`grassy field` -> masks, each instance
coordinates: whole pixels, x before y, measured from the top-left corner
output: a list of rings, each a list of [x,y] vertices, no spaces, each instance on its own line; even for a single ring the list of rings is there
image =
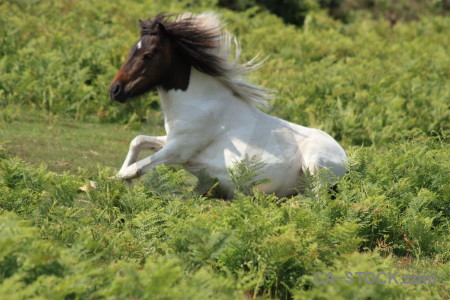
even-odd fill
[[[104,124],[57,120],[44,121],[36,116],[27,120],[18,120],[2,124],[0,131],[2,142],[10,155],[19,157],[32,164],[37,165],[45,163],[50,171],[61,172],[67,171],[73,174],[77,172],[78,168],[84,168],[91,174],[96,173],[97,168],[120,168],[128,150],[130,141],[138,134],[158,135],[162,134],[163,128],[143,124],[139,130],[132,130],[123,125],[115,124]],[[142,155],[151,154],[144,151]]]
[[[215,0],[189,1],[146,0],[142,1],[46,1],[20,0],[0,2],[0,298],[11,299],[444,299],[450,298],[450,54],[450,19],[448,15],[426,13],[394,25],[385,20],[370,17],[370,12],[360,11],[342,22],[317,9],[309,11],[302,27],[290,26],[266,10],[255,7],[239,13],[220,8]],[[278,90],[270,114],[304,125],[322,129],[330,133],[345,147],[350,159],[349,172],[339,183],[339,193],[331,195],[325,187],[315,194],[311,190],[318,177],[307,177],[307,193],[286,199],[262,194],[250,196],[239,192],[231,202],[215,198],[180,167],[162,166],[148,173],[132,187],[113,177],[121,165],[132,138],[138,134],[163,134],[163,120],[155,92],[124,106],[108,99],[107,87],[138,35],[137,21],[162,11],[177,13],[187,11],[216,10],[222,14],[229,30],[237,35],[242,44],[244,60],[260,52],[269,58],[260,70],[251,75],[250,81]],[[396,280],[387,284],[358,282],[357,272],[396,274]],[[330,271],[337,278],[353,274],[353,282],[329,278]],[[426,283],[422,276],[434,275],[436,282]],[[97,188],[83,188],[92,180],[97,183]]]

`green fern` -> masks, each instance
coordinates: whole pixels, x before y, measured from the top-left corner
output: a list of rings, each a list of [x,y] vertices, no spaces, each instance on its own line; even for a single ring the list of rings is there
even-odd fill
[[[256,155],[251,157],[246,153],[244,157],[241,161],[235,162],[234,166],[228,169],[229,174],[231,180],[235,186],[236,191],[239,193],[247,194],[251,193],[254,187],[258,185],[271,182],[267,179],[262,178],[258,179],[263,173],[259,171],[267,164],[262,161],[261,157]]]

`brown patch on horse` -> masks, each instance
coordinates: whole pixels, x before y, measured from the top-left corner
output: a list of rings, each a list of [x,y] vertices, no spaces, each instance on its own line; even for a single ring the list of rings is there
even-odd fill
[[[164,28],[163,36],[172,42],[176,51],[193,66],[200,71],[213,76],[222,76],[227,73],[223,68],[223,58],[216,54],[214,54],[212,50],[221,48],[221,34],[220,27],[208,27],[199,25],[198,20],[194,17],[189,17],[181,20],[169,21],[172,16],[164,14],[159,14],[152,19],[138,22],[141,28],[141,37],[148,35],[161,35],[161,28]]]
[[[120,70],[117,74],[112,81],[112,82],[121,81],[125,81],[129,80],[129,76],[127,72],[125,72],[122,70]]]

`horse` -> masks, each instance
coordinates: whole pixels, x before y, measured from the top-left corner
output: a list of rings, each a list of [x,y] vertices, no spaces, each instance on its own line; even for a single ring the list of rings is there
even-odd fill
[[[346,167],[347,157],[345,152],[335,139],[321,130],[302,126],[264,113],[261,109],[267,107],[273,94],[270,90],[245,81],[245,75],[259,68],[263,62],[256,57],[243,64],[239,63],[241,48],[236,38],[224,29],[224,25],[217,14],[209,12],[196,15],[188,13],[176,15],[159,14],[152,19],[140,21],[140,39],[132,46],[128,58],[110,84],[109,91],[110,99],[123,103],[156,89],[158,92],[164,117],[165,136],[151,136],[139,135],[131,141],[128,153],[117,176],[125,180],[131,180],[162,164],[179,164],[195,175],[203,172],[218,181],[217,190],[223,195],[233,196],[236,185],[230,177],[230,169],[247,157],[257,157],[262,163],[257,176],[261,181],[254,187],[262,192],[282,197],[298,194],[304,190],[301,183],[307,173],[315,174],[325,169],[329,175],[320,183],[335,182],[347,172]],[[138,161],[139,153],[144,149],[156,151],[152,155]],[[233,46],[235,54],[232,60],[230,53]]]

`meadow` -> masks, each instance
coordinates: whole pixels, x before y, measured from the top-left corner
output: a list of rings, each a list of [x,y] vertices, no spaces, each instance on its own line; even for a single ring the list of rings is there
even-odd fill
[[[450,115],[450,17],[443,13],[424,14],[395,24],[360,10],[343,20],[333,18],[317,5],[306,13],[302,26],[288,24],[264,8],[255,6],[238,12],[219,7],[215,0],[178,1],[148,0],[139,1],[73,0],[49,1],[18,0],[0,2],[0,299],[380,299],[448,299],[450,295],[450,153],[449,149]],[[244,188],[230,201],[215,198],[210,190],[178,166],[162,166],[147,174],[132,187],[112,177],[118,170],[132,138],[138,134],[156,135],[163,133],[163,120],[157,94],[152,93],[125,105],[114,103],[108,97],[108,85],[127,56],[129,47],[138,40],[137,21],[160,13],[201,12],[207,10],[218,11],[242,44],[243,59],[248,60],[258,53],[267,59],[260,70],[250,74],[250,81],[278,91],[268,113],[302,125],[319,128],[334,136],[349,154],[349,172],[339,183],[339,193],[330,194],[326,188],[311,192],[317,177],[307,177],[305,194],[283,199],[259,193],[250,196]],[[344,278],[348,272],[397,273],[397,284],[335,281],[319,284],[314,276],[319,272],[323,281],[329,272]],[[254,166],[239,164],[231,175],[246,188]],[[406,283],[403,275],[435,275],[436,283]],[[89,187],[90,180],[98,183],[96,188]]]

